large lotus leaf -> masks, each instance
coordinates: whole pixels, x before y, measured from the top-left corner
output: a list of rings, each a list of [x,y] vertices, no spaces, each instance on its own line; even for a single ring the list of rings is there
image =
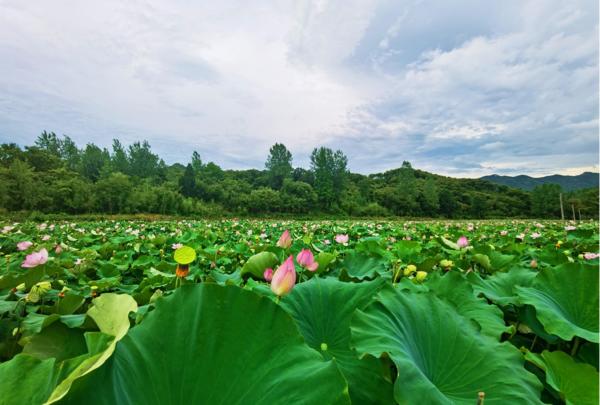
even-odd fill
[[[380,292],[377,300],[363,311],[357,310],[351,323],[352,341],[358,352],[379,356],[387,353],[397,366],[398,374],[394,389],[395,399],[400,404],[426,403],[435,404],[472,404],[476,402],[479,392],[486,392],[486,404],[539,404],[540,383],[535,376],[524,369],[522,357],[518,350],[508,343],[499,343],[479,332],[458,313],[452,305],[443,301],[432,292],[415,293],[403,290],[384,289]]]
[[[359,279],[372,278],[377,274],[383,274],[386,270],[386,260],[378,256],[371,256],[363,253],[349,252],[345,258],[342,265],[346,270],[348,275],[353,278]]]
[[[257,278],[262,279],[265,269],[269,268],[273,268],[279,261],[277,257],[273,252],[265,251],[254,255],[250,257],[244,265],[241,271],[241,275],[250,274]]]
[[[370,356],[359,359],[355,351],[350,348],[350,320],[355,310],[366,306],[385,282],[380,279],[371,282],[355,283],[345,283],[332,278],[323,279],[316,278],[295,287],[290,294],[282,299],[281,305],[295,320],[308,345],[320,351],[325,359],[335,358],[340,369],[348,381],[350,396],[354,404],[388,404],[393,402],[391,383],[383,378],[381,361]]]
[[[468,275],[468,280],[472,283],[474,291],[478,294],[482,294],[487,298],[498,305],[505,306],[512,304],[517,304],[518,298],[515,289],[516,286],[529,286],[538,273],[525,268],[518,267],[506,272],[497,272],[485,278],[481,278],[478,274],[472,273]]]
[[[234,286],[222,287],[214,284],[184,285],[173,294],[157,301],[155,310],[149,313],[141,324],[120,341],[112,358],[101,368],[83,380],[77,382],[68,396],[64,398],[64,403],[111,404],[119,403],[162,404],[202,403],[209,404],[348,404],[347,384],[334,361],[326,361],[315,351],[305,344],[293,320],[284,310],[269,299]]]
[[[503,313],[499,308],[493,305],[489,305],[485,299],[476,297],[470,284],[462,275],[456,272],[450,272],[441,277],[438,273],[434,273],[426,283],[430,290],[434,291],[436,295],[454,306],[455,310],[461,315],[468,319],[475,321],[483,333],[499,341],[502,334],[509,329],[504,322]]]
[[[93,300],[93,306],[87,311],[87,315],[93,319],[102,333],[114,337],[107,345],[102,345],[100,350],[96,352],[92,351],[83,361],[78,363],[71,371],[57,386],[53,391],[48,401],[51,403],[56,401],[65,396],[71,387],[74,381],[90,373],[101,366],[111,356],[115,349],[116,344],[127,332],[130,326],[129,313],[137,310],[137,304],[131,296],[123,294],[106,293]]]
[[[545,351],[540,354],[527,352],[525,358],[546,372],[546,380],[549,385],[560,393],[567,405],[597,405],[599,402],[599,373],[594,367],[588,364],[575,362],[572,357],[563,352],[559,351],[551,352]]]
[[[23,352],[31,355],[40,359],[54,358],[58,361],[77,356],[86,352],[86,345],[82,330],[72,329],[60,322],[55,322],[37,334],[32,336],[24,347]]]
[[[53,372],[55,361],[53,358],[42,360],[38,359],[27,354],[18,354],[11,360],[0,364],[0,405],[37,404],[41,404],[49,394],[55,383],[55,378]]]
[[[599,315],[598,270],[596,266],[569,263],[555,268],[546,268],[539,272],[531,287],[516,287],[521,303],[535,306],[537,317],[548,333],[554,334],[567,341],[571,340],[576,335],[594,343],[599,343],[599,326],[598,319]]]

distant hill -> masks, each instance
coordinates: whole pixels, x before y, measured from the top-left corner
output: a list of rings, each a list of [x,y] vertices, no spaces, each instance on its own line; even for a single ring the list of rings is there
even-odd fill
[[[564,191],[570,191],[594,187],[598,187],[599,181],[599,173],[585,172],[577,176],[560,175],[553,175],[536,178],[525,175],[513,176],[492,175],[481,177],[482,180],[487,180],[499,184],[530,191],[538,185],[547,184],[558,184],[562,187]]]

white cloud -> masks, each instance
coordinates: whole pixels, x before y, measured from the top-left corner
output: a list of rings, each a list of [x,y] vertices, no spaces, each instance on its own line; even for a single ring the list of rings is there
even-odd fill
[[[295,154],[295,163],[306,165],[311,148],[323,144],[347,151],[352,169],[367,172],[397,167],[404,160],[435,172],[475,176],[499,170],[562,172],[597,164],[598,131],[598,5],[590,1],[561,2],[509,1],[491,4],[465,0],[449,3],[433,1],[287,1],[274,3],[265,1],[190,2],[157,0],[127,2],[7,1],[0,2],[0,141],[32,142],[42,129],[70,134],[75,140],[108,145],[113,136],[129,141],[146,138],[170,161],[187,161],[191,148],[227,167],[261,167],[272,142],[284,142]]]

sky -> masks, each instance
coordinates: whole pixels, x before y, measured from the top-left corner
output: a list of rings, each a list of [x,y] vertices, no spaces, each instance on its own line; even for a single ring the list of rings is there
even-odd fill
[[[599,171],[598,0],[451,0],[312,0],[227,1],[137,0],[70,1],[60,0],[0,0],[0,141],[31,145],[43,129],[68,135],[81,146],[91,142],[109,148],[114,137],[126,144],[145,139],[167,163],[188,163],[192,150],[227,169],[263,168],[271,144],[283,142],[294,155],[294,166],[308,167],[311,150],[319,145],[342,150],[348,157],[350,171],[369,174],[399,167],[405,159],[417,168],[455,177],[477,177],[493,173],[509,175],[579,174],[584,171]]]

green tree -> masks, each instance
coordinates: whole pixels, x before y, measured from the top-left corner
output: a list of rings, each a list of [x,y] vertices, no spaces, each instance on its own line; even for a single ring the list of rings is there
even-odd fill
[[[560,194],[562,191],[560,185],[554,184],[544,184],[535,187],[532,192],[532,212],[534,216],[541,218],[553,218],[560,217]],[[565,216],[568,217],[568,211],[565,210]]]
[[[7,143],[0,145],[0,165],[7,167],[9,166],[17,159],[25,161],[24,153],[18,145],[14,143],[6,144]]]
[[[124,212],[127,205],[129,194],[131,193],[132,185],[129,176],[126,175],[119,172],[115,172],[106,177],[98,180],[95,186],[95,190],[97,198],[98,207],[100,211],[111,213],[120,213]]]
[[[285,179],[291,177],[293,169],[292,166],[292,155],[284,145],[276,142],[270,149],[270,153],[267,159],[265,166],[268,171],[271,185],[275,189],[280,189],[282,186]]]
[[[151,147],[147,141],[143,141],[142,143],[136,142],[130,145],[128,154],[129,160],[129,168],[130,166],[129,174],[141,178],[153,177],[157,174],[159,166],[159,157],[151,151]]]
[[[188,164],[183,175],[180,179],[179,184],[182,194],[187,197],[192,197],[197,195],[197,192],[195,176],[195,172],[192,166],[192,164]]]
[[[110,162],[110,157],[108,152],[106,149],[102,149],[90,142],[83,151],[81,158],[81,165],[80,169],[83,176],[93,181],[97,181],[103,168]]]
[[[71,171],[77,171],[78,167],[80,166],[81,154],[74,141],[68,136],[64,136],[60,144],[60,157],[65,163],[66,168]]]
[[[314,175],[314,188],[317,194],[322,207],[326,209],[331,209],[334,204],[338,204],[344,191],[346,185],[347,167],[347,157],[339,150],[334,153],[331,149],[323,147],[313,149],[311,156],[311,169]]]
[[[43,131],[41,135],[39,135],[35,142],[35,146],[50,153],[51,154],[57,157],[61,157],[61,141],[54,132]]]
[[[201,170],[203,166],[202,161],[200,155],[197,151],[194,151],[192,155],[191,163],[193,170],[194,168],[195,173],[199,173]]]
[[[439,195],[436,184],[433,178],[429,178],[424,182],[423,190],[420,196],[421,209],[423,213],[429,216],[437,216],[440,206],[439,199]]]
[[[111,164],[113,171],[120,172],[124,174],[129,174],[129,162],[126,150],[118,139],[113,139],[112,148],[113,152],[111,156]]]
[[[317,196],[310,184],[299,181],[294,181],[290,179],[285,179],[280,193],[281,207],[282,211],[294,213],[308,213],[316,207],[317,200]]]

